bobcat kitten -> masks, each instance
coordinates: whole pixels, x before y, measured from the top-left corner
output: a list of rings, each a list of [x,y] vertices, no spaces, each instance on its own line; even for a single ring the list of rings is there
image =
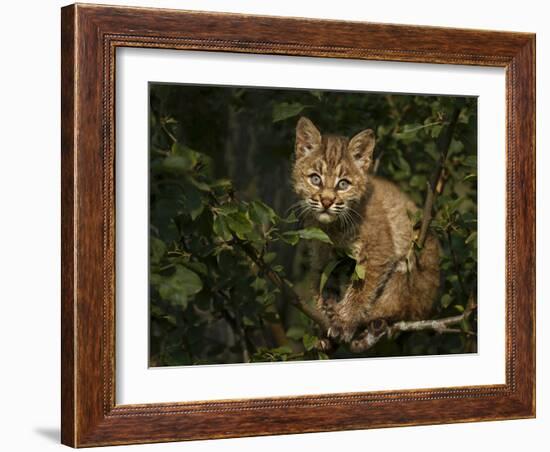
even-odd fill
[[[439,244],[435,236],[429,234],[418,260],[406,259],[413,241],[415,232],[409,215],[419,210],[411,199],[392,183],[368,173],[376,141],[372,130],[364,130],[350,139],[342,136],[322,135],[309,119],[301,117],[296,127],[295,160],[292,176],[294,189],[300,198],[307,225],[320,227],[331,239],[334,245],[312,242],[312,266],[318,278],[328,262],[335,257],[335,248],[348,249],[359,264],[366,269],[364,278],[351,281],[345,287],[338,303],[332,298],[318,294],[318,305],[330,319],[329,335],[350,343],[360,327],[368,326],[371,322],[426,319],[430,313],[439,285]]]

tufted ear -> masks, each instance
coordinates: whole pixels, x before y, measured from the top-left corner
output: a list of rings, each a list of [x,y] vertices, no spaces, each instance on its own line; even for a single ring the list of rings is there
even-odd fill
[[[309,119],[305,117],[301,117],[297,123],[296,132],[296,140],[295,147],[296,159],[298,160],[304,157],[320,147],[321,143],[321,133]]]
[[[354,136],[349,142],[348,149],[355,161],[358,167],[365,171],[368,170],[372,162],[372,157],[375,146],[375,136],[373,130],[367,129]]]

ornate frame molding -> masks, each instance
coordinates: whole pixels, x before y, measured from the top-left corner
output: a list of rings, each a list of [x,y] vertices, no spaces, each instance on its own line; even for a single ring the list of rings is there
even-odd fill
[[[73,447],[321,431],[534,417],[535,405],[535,36],[531,34],[287,18],[86,5],[77,4],[62,8],[62,442]],[[506,67],[507,148],[506,261],[506,383],[501,385],[274,398],[120,406],[115,404],[115,168],[115,68],[117,47],[140,47],[290,55]]]

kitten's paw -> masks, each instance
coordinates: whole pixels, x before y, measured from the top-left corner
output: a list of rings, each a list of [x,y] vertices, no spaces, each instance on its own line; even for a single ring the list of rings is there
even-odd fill
[[[382,333],[388,328],[388,324],[386,320],[384,319],[375,319],[369,323],[367,328],[370,333],[376,336],[381,334]]]
[[[328,338],[323,338],[318,341],[317,345],[317,349],[321,351],[326,353],[331,352],[334,348],[334,343]]]
[[[339,342],[350,342],[353,337],[355,333],[355,328],[340,324],[337,323],[330,326],[327,332],[327,336],[336,340]]]
[[[342,332],[341,328],[340,328],[336,326],[332,326],[328,328],[327,332],[327,336],[330,338],[338,339],[340,336]]]
[[[350,342],[350,350],[354,353],[360,353],[365,351],[373,345],[373,340],[374,338],[368,331],[363,333],[358,337]]]
[[[355,335],[356,329],[355,327],[348,327],[350,326],[343,328],[340,337],[343,342],[350,343]]]
[[[337,317],[338,317],[336,309],[337,307],[337,302],[336,298],[326,297],[319,295],[317,298],[316,303],[318,308],[324,316],[328,319],[331,324],[337,321]]]
[[[378,319],[370,322],[365,330],[354,339],[350,343],[350,350],[354,353],[358,353],[363,352],[367,350],[376,344],[384,335],[387,330],[388,324],[385,319]]]

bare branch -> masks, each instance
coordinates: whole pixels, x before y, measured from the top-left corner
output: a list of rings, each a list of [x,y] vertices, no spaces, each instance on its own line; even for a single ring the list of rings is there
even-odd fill
[[[397,332],[420,331],[434,331],[439,334],[463,332],[470,335],[474,333],[469,332],[465,332],[458,328],[450,328],[453,326],[459,324],[469,317],[476,308],[473,297],[470,297],[467,307],[462,314],[445,318],[431,320],[409,321],[401,321],[388,326],[380,331],[374,332],[367,329],[356,339],[351,342],[350,347],[353,352],[364,352],[372,347],[384,337],[392,338]]]
[[[171,140],[172,142],[177,143],[177,139],[168,129],[166,125],[166,123],[164,119],[161,119],[161,128]]]
[[[437,143],[437,147],[439,151],[439,159],[431,179],[427,184],[427,190],[423,210],[421,227],[418,237],[416,241],[417,245],[420,249],[424,246],[432,218],[433,206],[436,196],[441,192],[441,185],[440,181],[454,132],[461,110],[460,108],[455,108],[448,124],[440,135]]]

